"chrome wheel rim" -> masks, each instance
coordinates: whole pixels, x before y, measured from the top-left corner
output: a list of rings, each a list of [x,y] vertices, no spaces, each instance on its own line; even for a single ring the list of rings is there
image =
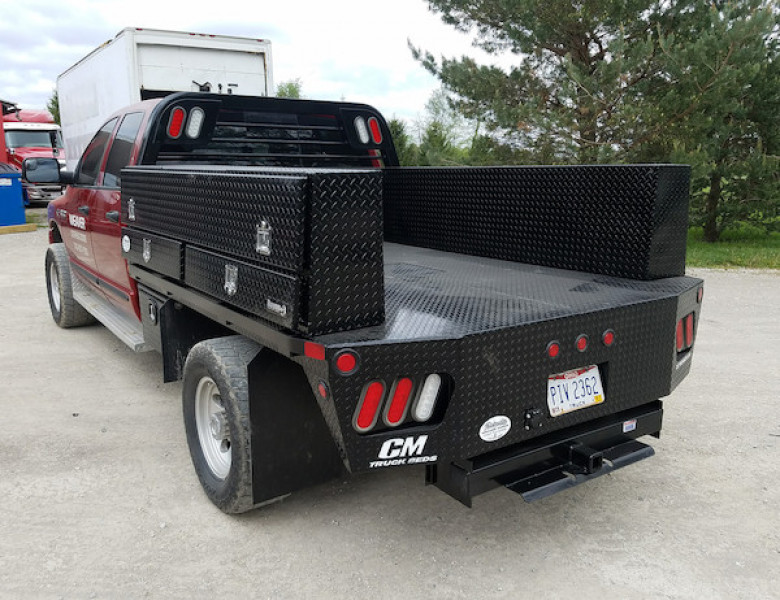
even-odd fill
[[[196,426],[200,445],[207,464],[212,473],[217,479],[224,480],[227,476],[230,470],[232,456],[230,435],[226,412],[217,385],[211,377],[205,376],[199,381],[195,395],[195,414]]]
[[[53,306],[56,312],[60,312],[61,306],[60,288],[58,275],[55,263],[51,262],[49,269],[49,278],[51,298]]]

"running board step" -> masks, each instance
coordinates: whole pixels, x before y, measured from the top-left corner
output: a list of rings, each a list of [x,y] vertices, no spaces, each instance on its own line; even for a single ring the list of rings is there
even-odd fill
[[[136,319],[126,314],[99,293],[93,291],[75,275],[72,279],[74,299],[124,343],[135,352],[143,352],[155,349],[144,341],[142,323]]]

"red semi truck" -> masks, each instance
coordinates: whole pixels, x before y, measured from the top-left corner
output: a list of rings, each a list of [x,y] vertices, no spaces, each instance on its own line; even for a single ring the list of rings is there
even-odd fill
[[[52,157],[58,160],[61,166],[65,165],[63,144],[60,128],[48,111],[19,109],[16,104],[1,100],[2,104],[2,115],[3,143],[0,147],[0,161],[21,170],[23,161],[28,158]],[[47,202],[61,195],[64,186],[50,184],[34,185],[23,179],[22,184],[24,202],[26,206],[33,202]]]
[[[50,246],[45,257],[51,315],[61,328],[101,321],[136,351],[160,351],[165,381],[183,379],[182,405],[186,433],[194,467],[207,496],[224,512],[242,512],[344,473],[424,464],[426,480],[470,507],[473,496],[501,486],[534,501],[653,455],[653,449],[636,438],[661,434],[662,402],[689,372],[702,302],[703,281],[684,275],[689,169],[678,165],[470,168],[400,168],[387,124],[377,111],[366,105],[190,93],[181,93],[131,106],[112,115],[89,143],[74,173],[61,172],[56,159],[27,160],[24,174],[34,181],[70,184],[64,196],[49,204]]]

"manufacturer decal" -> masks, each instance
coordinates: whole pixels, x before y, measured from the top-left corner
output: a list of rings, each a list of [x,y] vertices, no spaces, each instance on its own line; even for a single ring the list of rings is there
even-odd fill
[[[71,227],[77,228],[79,229],[86,230],[86,222],[85,217],[78,215],[72,214],[68,214],[69,223]]]
[[[479,431],[479,435],[482,440],[486,442],[494,442],[504,437],[511,430],[511,421],[508,416],[498,415],[491,418],[484,422]]]
[[[631,420],[625,421],[623,424],[623,433],[627,433],[635,430],[637,426],[637,422],[636,418]]]
[[[423,455],[428,438],[428,434],[419,436],[411,436],[404,438],[394,438],[386,440],[382,445],[378,454],[378,460],[369,462],[369,468],[373,468],[413,464],[420,464],[438,461],[437,455],[427,456]]]

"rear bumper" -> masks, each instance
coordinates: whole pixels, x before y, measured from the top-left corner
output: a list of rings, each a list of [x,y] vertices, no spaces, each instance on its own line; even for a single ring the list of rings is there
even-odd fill
[[[606,417],[581,426],[549,434],[533,440],[470,459],[426,466],[426,482],[436,486],[467,506],[471,506],[472,498],[497,487],[503,486],[519,494],[529,503],[580,484],[653,455],[655,451],[649,446],[635,440],[639,436],[649,435],[659,436],[662,424],[662,403],[658,401]]]

